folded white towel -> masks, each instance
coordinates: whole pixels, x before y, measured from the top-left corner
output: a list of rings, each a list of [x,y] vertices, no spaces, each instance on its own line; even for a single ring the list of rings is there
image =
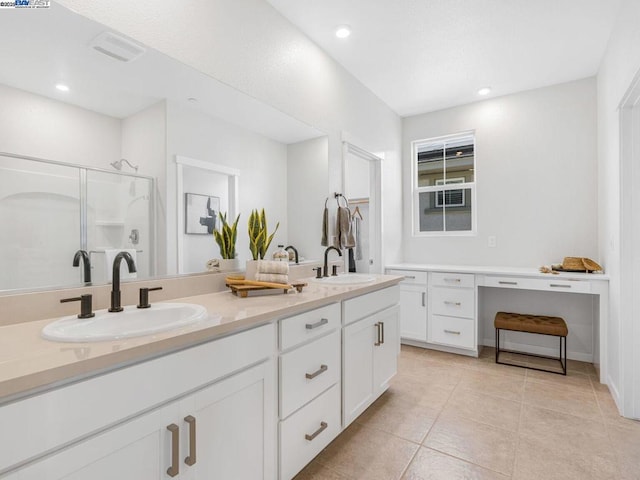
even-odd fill
[[[284,274],[259,273],[256,273],[255,280],[258,281],[276,283],[288,284],[288,275]]]
[[[257,266],[257,273],[279,274],[283,275],[287,275],[289,272],[289,266],[288,262],[280,261],[273,261],[259,260]]]
[[[118,253],[123,252],[128,252],[136,263],[136,249],[105,249],[105,270],[108,282],[112,282],[113,262]],[[133,279],[137,278],[137,272],[129,273],[128,267],[126,261],[122,260],[120,266],[120,280]]]

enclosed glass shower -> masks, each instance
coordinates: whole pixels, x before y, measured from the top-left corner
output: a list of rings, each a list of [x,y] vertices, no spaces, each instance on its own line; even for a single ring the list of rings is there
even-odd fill
[[[34,158],[2,153],[0,157],[0,290],[7,290],[74,285],[84,282],[82,263],[78,269],[72,266],[75,252],[84,249],[91,259],[91,283],[98,284],[109,282],[108,259],[111,252],[125,249],[135,255],[138,279],[154,275],[154,178],[109,171]]]

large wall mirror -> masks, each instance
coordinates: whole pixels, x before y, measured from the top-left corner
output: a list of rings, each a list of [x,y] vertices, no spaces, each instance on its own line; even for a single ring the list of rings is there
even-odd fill
[[[172,59],[52,2],[50,9],[6,10],[0,18],[0,54],[4,61],[0,74],[0,181],[0,214],[2,221],[0,260],[5,275],[0,278],[0,293],[83,284],[83,269],[72,267],[74,252],[83,247],[91,251],[93,285],[108,282],[108,263],[104,251],[130,248],[140,254],[138,278],[204,271],[206,260],[220,256],[212,235],[186,231],[185,216],[178,198],[176,158],[184,157],[238,171],[235,213],[241,215],[237,252],[242,264],[249,256],[246,221],[252,208],[265,208],[271,227],[281,223],[273,243],[294,244],[305,258],[320,259],[321,214],[328,187],[328,139],[324,133]],[[230,189],[221,188],[215,178],[208,184],[202,176],[197,176],[180,195],[192,194],[195,200],[212,198],[208,207],[229,208]],[[178,268],[186,257],[178,252],[188,244],[189,268]],[[18,38],[29,38],[17,47]]]

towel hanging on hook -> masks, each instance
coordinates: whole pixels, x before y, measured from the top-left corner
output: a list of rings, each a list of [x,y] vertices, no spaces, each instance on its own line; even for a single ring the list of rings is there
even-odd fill
[[[327,203],[330,197],[326,197],[325,204],[323,212],[322,225],[322,229],[321,246],[327,247],[329,244],[328,240],[329,236],[329,221],[328,208]]]

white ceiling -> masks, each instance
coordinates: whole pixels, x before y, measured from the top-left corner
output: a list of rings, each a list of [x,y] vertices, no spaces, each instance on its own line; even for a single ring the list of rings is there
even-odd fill
[[[589,77],[597,73],[621,0],[266,0],[334,58],[402,117],[468,103],[482,99],[477,94],[478,88],[492,86],[492,97]],[[350,38],[341,40],[334,36],[335,27],[346,23],[354,29]]]
[[[50,9],[19,9],[3,10],[0,16],[0,56],[2,63],[0,70],[0,83],[117,118],[124,118],[164,99],[168,99],[283,143],[293,143],[323,135],[320,131],[200,72],[149,48],[138,58],[128,63],[115,60],[90,48],[93,39],[108,29],[53,2]],[[58,83],[68,84],[70,91],[63,93],[53,87]],[[197,98],[197,103],[188,101],[189,97]],[[20,37],[29,40],[19,42]]]

